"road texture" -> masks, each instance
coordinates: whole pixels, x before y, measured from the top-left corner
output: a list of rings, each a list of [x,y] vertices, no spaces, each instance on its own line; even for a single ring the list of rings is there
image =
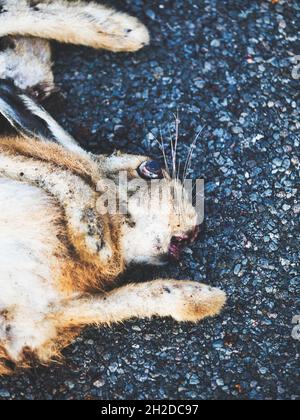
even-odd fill
[[[147,321],[134,320],[111,328],[89,328],[64,352],[65,364],[38,368],[12,378],[0,380],[0,398],[9,399],[149,399],[299,399],[299,336],[292,321],[300,312],[299,304],[300,214],[299,186],[300,126],[299,108],[300,100],[300,41],[300,4],[298,0],[160,0],[118,0],[107,2],[140,17],[148,26],[152,35],[151,46],[136,54],[116,54],[69,46],[54,45],[56,79],[66,98],[57,119],[90,150],[108,153],[116,148],[134,153],[160,155],[155,139],[161,131],[167,142],[174,125],[173,115],[178,110],[181,122],[179,157],[184,160],[195,137],[201,131],[193,161],[193,177],[206,179],[206,216],[200,239],[185,255],[182,267],[169,267],[163,272],[145,268],[132,270],[128,279],[145,280],[161,276],[205,282],[225,289],[229,298],[227,307],[220,316],[197,325],[180,325],[168,319]]]

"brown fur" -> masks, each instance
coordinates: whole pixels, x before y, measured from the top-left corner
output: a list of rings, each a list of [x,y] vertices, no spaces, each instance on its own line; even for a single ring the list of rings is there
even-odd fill
[[[101,217],[101,223],[105,242],[112,250],[113,257],[108,262],[99,261],[98,256],[91,254],[87,251],[83,236],[71,229],[65,230],[68,223],[60,207],[61,215],[57,224],[58,236],[60,239],[60,246],[57,252],[57,256],[65,261],[62,267],[62,273],[60,277],[60,288],[65,291],[72,292],[80,291],[81,292],[106,290],[111,284],[124,270],[124,262],[121,257],[121,253],[119,237],[120,233],[119,228],[121,221],[119,216],[111,216],[105,215]],[[6,137],[0,139],[0,153],[7,153],[13,156],[21,156],[41,162],[50,163],[59,169],[67,170],[86,181],[96,190],[100,178],[99,169],[96,164],[92,159],[86,159],[62,148],[61,146],[50,143],[41,143],[31,139]]]
[[[95,188],[100,179],[98,166],[92,159],[88,159],[66,150],[54,143],[42,143],[32,139],[27,139],[20,137],[2,137],[0,140],[0,153],[5,152],[15,156],[22,156],[44,162],[50,163],[61,169],[65,169],[80,177]]]
[[[34,299],[24,300],[18,289],[13,289],[12,297],[9,283],[8,291],[1,303],[5,310],[0,313],[0,375],[7,375],[39,363],[46,365],[54,360],[61,362],[61,350],[71,343],[85,325],[107,325],[137,317],[170,316],[181,322],[196,322],[220,312],[226,300],[224,292],[193,282],[179,282],[172,280],[161,280],[118,287],[117,280],[128,264],[144,261],[158,264],[167,253],[172,236],[191,233],[195,230],[196,214],[190,203],[184,214],[175,215],[175,197],[165,200],[169,214],[162,220],[159,204],[155,202],[155,211],[150,212],[146,200],[140,205],[132,198],[131,215],[101,215],[97,211],[97,203],[101,193],[101,182],[106,176],[115,182],[119,171],[126,171],[129,180],[139,179],[138,170],[148,157],[117,154],[110,156],[95,156],[84,151],[48,114],[26,95],[5,84],[1,111],[25,137],[0,137],[0,177],[8,180],[9,193],[16,191],[25,201],[24,209],[28,209],[27,198],[38,201],[33,219],[44,219],[47,226],[31,223],[30,214],[14,213],[22,226],[29,221],[24,231],[30,239],[29,256],[34,249],[40,257],[36,272],[29,272],[24,283],[24,271],[11,271],[10,248],[3,247],[1,251],[10,264],[8,272],[21,279],[17,284],[24,288],[26,297],[36,284],[35,302],[41,298],[41,310],[32,309],[30,305]],[[47,0],[2,0],[6,13],[0,13],[0,37],[10,35],[15,48],[4,50],[0,75],[4,79],[13,78],[15,85],[39,98],[47,97],[54,89],[49,39],[117,51],[136,51],[149,43],[149,31],[136,19],[95,3],[87,4],[81,1]],[[2,220],[9,234],[16,223],[10,213],[14,206],[2,207],[7,220]],[[46,132],[32,129],[34,118],[45,121]],[[22,107],[31,114],[30,122],[26,127],[26,112],[19,121],[16,107]],[[40,227],[42,236],[46,231],[50,238],[44,239],[34,234],[31,238],[32,226]],[[166,176],[165,185],[183,189]],[[151,226],[151,230],[144,232],[144,222]],[[31,71],[31,63],[35,63],[36,75]],[[48,247],[47,252],[39,245],[45,242]],[[4,190],[3,197],[12,197]],[[48,142],[49,137],[59,144]],[[44,256],[50,257],[50,262],[44,260]],[[4,287],[7,274],[4,269]],[[18,302],[15,307],[8,301]],[[14,325],[18,327],[14,336]],[[45,289],[47,296],[42,296]]]

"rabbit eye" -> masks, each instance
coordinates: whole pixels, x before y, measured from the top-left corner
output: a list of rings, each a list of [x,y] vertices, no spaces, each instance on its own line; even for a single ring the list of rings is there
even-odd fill
[[[164,179],[163,168],[160,162],[154,161],[147,161],[143,163],[142,163],[138,169],[138,172],[141,177],[142,178],[147,180],[158,179]]]

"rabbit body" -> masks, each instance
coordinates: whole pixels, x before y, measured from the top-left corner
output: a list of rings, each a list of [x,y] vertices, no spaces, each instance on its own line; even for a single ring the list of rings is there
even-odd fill
[[[0,54],[0,112],[18,132],[18,136],[0,136],[0,374],[11,374],[18,368],[31,366],[34,359],[43,364],[61,356],[61,351],[86,325],[119,322],[135,317],[170,316],[176,320],[194,322],[219,313],[227,299],[222,291],[195,282],[160,279],[149,282],[120,286],[118,280],[127,267],[133,264],[163,265],[173,238],[194,238],[198,215],[182,193],[179,207],[172,193],[149,205],[147,181],[136,187],[141,180],[140,168],[151,161],[148,157],[116,153],[110,156],[97,156],[87,152],[67,133],[56,122],[28,93],[38,85],[44,96],[50,94],[54,88],[48,39],[110,49],[116,51],[135,51],[149,42],[148,30],[134,18],[99,5],[61,1],[28,1],[0,0],[0,35],[6,38],[7,47]],[[100,213],[106,189],[102,186],[105,179],[117,186],[120,172],[125,173],[130,183],[130,195],[123,195],[123,190],[118,189],[118,202],[127,206],[127,213]],[[182,184],[164,174],[161,186],[162,190],[182,191]],[[25,64],[31,59],[37,60],[36,79]]]

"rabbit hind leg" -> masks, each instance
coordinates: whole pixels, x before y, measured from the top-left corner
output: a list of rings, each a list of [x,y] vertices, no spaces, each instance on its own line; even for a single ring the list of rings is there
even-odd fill
[[[94,3],[87,3],[79,1],[73,2],[60,0],[44,1],[35,2],[22,0],[19,5],[12,6],[6,1],[6,13],[0,13],[0,36],[11,35],[17,35],[30,36],[70,43],[83,45],[95,48],[101,48],[117,52],[125,51],[132,52],[140,49],[149,43],[150,39],[147,28],[137,19],[124,13],[118,12],[111,8]]]

